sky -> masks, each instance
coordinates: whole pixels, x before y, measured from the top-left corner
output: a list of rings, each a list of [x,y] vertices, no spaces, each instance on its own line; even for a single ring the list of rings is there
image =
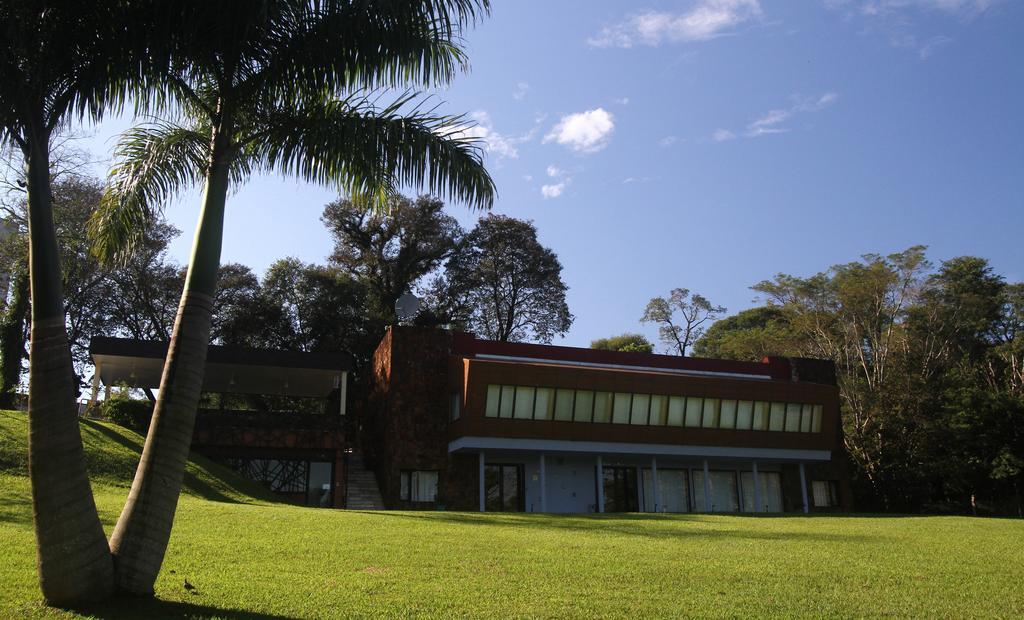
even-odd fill
[[[587,346],[592,339],[630,331],[657,338],[657,327],[639,321],[648,300],[680,286],[700,293],[733,313],[758,304],[752,285],[781,273],[808,276],[867,253],[889,254],[923,243],[934,262],[964,255],[982,256],[1009,281],[1024,281],[1024,3],[1019,0],[691,0],[658,2],[497,0],[490,16],[464,34],[471,70],[434,95],[444,112],[470,114],[499,192],[493,211],[536,222],[541,242],[559,254],[575,323],[560,344]],[[291,255],[307,262],[325,262],[332,242],[319,220],[324,204],[337,197],[334,190],[279,177],[257,177],[230,196],[222,261],[245,263],[260,273],[276,259]],[[167,207],[166,215],[183,233],[172,247],[172,258],[187,262],[200,196],[194,190]],[[105,120],[83,146],[108,158],[119,133],[134,121],[126,117]],[[468,230],[480,214],[453,202],[447,208]]]

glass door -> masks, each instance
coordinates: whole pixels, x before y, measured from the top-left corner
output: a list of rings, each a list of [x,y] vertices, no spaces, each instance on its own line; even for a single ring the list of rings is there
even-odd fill
[[[605,512],[636,512],[639,508],[637,485],[637,469],[633,467],[610,466],[612,467],[602,467],[603,471],[604,508]]]
[[[524,502],[522,465],[517,464],[486,464],[485,469],[485,507],[488,512],[519,512],[523,511]]]

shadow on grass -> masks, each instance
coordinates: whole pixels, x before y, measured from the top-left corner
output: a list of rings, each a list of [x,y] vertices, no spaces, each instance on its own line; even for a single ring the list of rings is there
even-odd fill
[[[266,620],[283,620],[292,618],[287,616],[221,608],[214,606],[198,603],[164,600],[156,598],[121,598],[101,604],[68,610],[95,618],[110,620],[144,618],[148,619],[219,618],[228,620],[243,619]]]
[[[519,515],[512,513],[447,513],[375,512],[371,514],[402,519],[412,519],[472,526],[498,526],[504,528],[519,528],[550,529],[594,534],[609,533],[649,538],[677,539],[686,537],[713,538],[740,538],[765,541],[789,541],[793,540],[863,542],[876,541],[882,537],[842,534],[831,532],[800,532],[789,529],[781,531],[762,531],[713,527],[704,519],[706,515],[623,513],[576,515],[527,514]],[[668,526],[681,522],[688,522],[705,526],[700,528],[686,529]],[[751,523],[764,517],[747,515]]]

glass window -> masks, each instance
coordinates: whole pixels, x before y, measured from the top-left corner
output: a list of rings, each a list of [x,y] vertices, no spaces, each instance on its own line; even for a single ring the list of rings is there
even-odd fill
[[[695,397],[688,397],[686,400],[686,405],[685,426],[690,427],[699,427],[701,424],[703,398]]]
[[[751,428],[753,419],[753,401],[739,401],[737,405],[737,413],[736,428],[748,430]]]
[[[736,423],[737,401],[733,400],[721,400],[720,417],[720,428],[732,429],[736,427]]]
[[[435,502],[437,497],[438,471],[402,471],[400,475],[400,499],[416,502]]]
[[[801,407],[799,404],[790,403],[786,405],[786,411],[785,428],[786,432],[799,432],[800,425]]]
[[[768,429],[768,421],[769,417],[768,412],[768,403],[761,401],[756,401],[754,405],[753,430],[763,431]]]
[[[807,433],[811,431],[811,426],[813,414],[813,406],[808,404],[803,404],[802,407],[800,432]]]
[[[572,421],[572,415],[574,399],[574,390],[564,389],[558,389],[556,392],[554,415],[554,420],[568,421]]]
[[[720,399],[709,398],[704,400],[702,426],[706,428],[717,428],[719,424]]]
[[[613,403],[613,416],[612,420],[614,423],[627,424],[630,422],[630,416],[631,394],[615,393]]]
[[[770,414],[769,431],[784,431],[785,406],[784,403],[772,402],[770,409]]]
[[[673,396],[669,398],[667,417],[667,424],[670,426],[683,426],[685,404],[685,400],[683,397]]]
[[[831,507],[838,506],[838,491],[836,481],[812,481],[812,489],[813,505],[816,507]]]
[[[409,500],[409,488],[410,472],[402,471],[400,474],[400,500]]]
[[[632,401],[630,423],[636,425],[646,425],[648,421],[649,408],[651,403],[651,399],[650,395],[642,394],[633,394]]]
[[[710,510],[705,499],[703,470],[695,469],[693,473],[693,484],[695,503],[695,510],[699,512],[739,512],[738,490],[735,472],[731,471],[719,471],[713,470],[709,472],[710,499]]]
[[[452,392],[450,400],[450,420],[453,421],[458,420],[460,416],[461,404],[461,395],[457,392]]]
[[[515,391],[513,386],[501,386],[501,400],[499,412],[499,417],[504,418],[511,418],[512,416]]]
[[[532,419],[534,402],[535,389],[531,387],[520,386],[516,388],[514,415],[515,419]]]
[[[576,391],[575,406],[573,419],[577,422],[590,422],[592,419],[593,411],[594,393],[591,391]]]
[[[672,513],[689,512],[689,507],[687,477],[687,471],[680,469],[658,469],[658,477],[659,505],[655,506],[651,469],[643,469],[643,490],[644,504],[643,511],[648,512],[667,512]]]
[[[662,426],[666,424],[667,420],[668,397],[661,395],[651,395],[649,425],[655,425]]]
[[[485,417],[498,417],[500,396],[501,396],[501,386],[497,385],[487,385],[487,396],[485,408]]]
[[[551,388],[536,388],[534,415],[534,419],[539,420],[548,420],[552,419],[554,402],[554,390]]]
[[[593,422],[606,423],[611,422],[612,402],[612,393],[608,392],[596,392],[594,395],[594,413]]]
[[[760,506],[755,507],[754,502],[755,496],[753,484],[753,472],[744,470],[741,474],[741,487],[744,512],[771,512],[775,513],[783,511],[782,506],[781,477],[779,472],[769,472],[759,471],[758,476],[760,484]]]
[[[820,405],[814,405],[813,410],[812,426],[811,431],[815,433],[821,432],[822,424],[822,413],[823,407]]]

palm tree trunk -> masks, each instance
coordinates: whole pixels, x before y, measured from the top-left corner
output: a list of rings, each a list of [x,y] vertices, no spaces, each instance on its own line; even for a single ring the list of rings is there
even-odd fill
[[[161,380],[160,389],[143,452],[128,499],[111,538],[110,547],[114,557],[117,586],[124,591],[138,595],[151,595],[167,548],[194,429],[195,418],[203,380],[219,266],[225,208],[229,181],[228,132],[223,121],[215,133],[204,198],[185,286],[176,317]]]
[[[76,407],[76,386],[66,330],[58,248],[53,221],[49,166],[49,134],[32,136],[26,149],[29,223],[29,260],[32,309],[29,396],[29,462],[40,585],[44,597],[50,604],[69,605],[105,598],[111,593],[113,584],[113,564],[87,475]]]

